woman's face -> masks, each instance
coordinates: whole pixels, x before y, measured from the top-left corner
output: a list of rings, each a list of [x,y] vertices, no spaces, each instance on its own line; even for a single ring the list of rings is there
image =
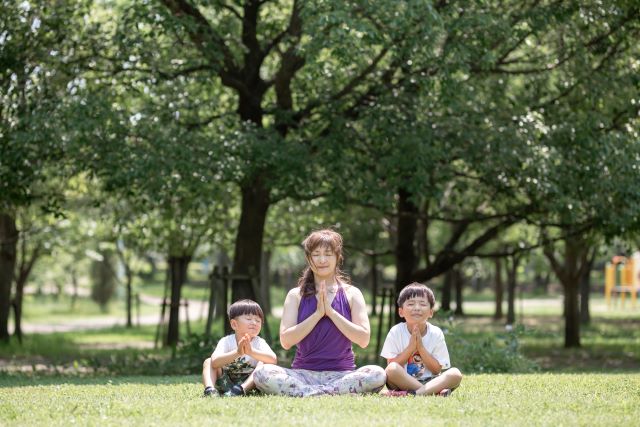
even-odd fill
[[[330,246],[319,246],[312,250],[308,258],[309,264],[316,278],[323,277],[329,277],[335,274],[337,263],[337,255]]]

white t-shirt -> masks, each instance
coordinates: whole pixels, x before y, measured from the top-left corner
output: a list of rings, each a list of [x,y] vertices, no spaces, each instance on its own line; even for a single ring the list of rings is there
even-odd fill
[[[212,355],[217,355],[227,353],[235,350],[238,348],[235,334],[231,334],[224,337],[218,342]],[[251,342],[251,346],[255,349],[264,352],[271,353],[275,358],[275,354],[264,339],[256,335]],[[258,361],[252,357],[247,355],[243,355],[237,359],[245,362],[254,367],[257,365]]]
[[[443,332],[440,328],[427,322],[427,333],[422,337],[422,341],[425,348],[439,363],[444,370],[450,367],[450,360]],[[386,359],[391,359],[397,356],[407,348],[411,338],[411,334],[404,322],[393,326],[387,335],[380,355]],[[425,367],[419,354],[416,352],[404,364],[405,368],[409,374],[418,379],[425,379],[435,375]]]

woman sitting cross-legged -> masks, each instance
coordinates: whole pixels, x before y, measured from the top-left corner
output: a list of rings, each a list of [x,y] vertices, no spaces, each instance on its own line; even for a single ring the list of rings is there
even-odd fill
[[[339,268],[343,260],[342,251],[342,237],[337,232],[330,230],[321,230],[312,233],[304,240],[303,245],[308,265],[298,283],[298,287],[291,290],[286,297],[280,328],[280,340],[283,348],[288,349],[297,344],[297,348],[291,370],[274,365],[263,365],[254,371],[254,379],[257,388],[265,393],[292,396],[296,397],[356,393],[377,392],[384,386],[386,379],[384,369],[378,366],[365,366],[356,370],[352,342],[363,348],[368,345],[370,337],[370,327],[364,298],[359,289],[352,285]]]

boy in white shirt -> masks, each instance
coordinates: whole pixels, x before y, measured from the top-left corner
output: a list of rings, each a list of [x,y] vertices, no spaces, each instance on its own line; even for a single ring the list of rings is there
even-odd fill
[[[258,336],[264,321],[263,311],[257,303],[251,300],[246,299],[237,301],[229,307],[228,312],[231,327],[235,333],[223,337],[218,343],[210,358],[204,360],[202,377],[205,388],[204,395],[213,397],[222,394],[226,396],[241,396],[254,389],[253,372],[258,365],[263,363],[276,364],[276,356],[264,339]]]
[[[406,320],[392,327],[386,338],[380,355],[387,359],[388,365],[386,369],[388,394],[394,396],[400,396],[409,394],[422,395],[434,395],[447,396],[461,383],[462,373],[456,368],[451,368],[448,351],[442,330],[427,321],[433,316],[433,310],[435,303],[435,297],[431,289],[422,284],[414,282],[404,287],[398,297],[399,316]]]

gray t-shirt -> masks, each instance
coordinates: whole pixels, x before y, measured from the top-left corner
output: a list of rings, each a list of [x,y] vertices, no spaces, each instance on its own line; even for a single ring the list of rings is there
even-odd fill
[[[440,364],[443,369],[450,368],[450,360],[449,355],[445,341],[444,334],[440,328],[427,322],[427,332],[422,338],[423,345],[426,349]],[[380,355],[388,360],[396,357],[406,349],[409,344],[411,338],[411,334],[404,322],[392,327],[386,338]],[[419,354],[416,352],[403,364],[408,373],[418,379],[426,379],[435,375],[425,367]]]
[[[213,354],[214,356],[236,350],[238,347],[235,334],[231,334],[222,338],[217,344]],[[275,354],[264,339],[256,335],[251,342],[251,346],[255,349],[264,352],[271,353],[275,358]],[[238,361],[242,361],[254,367],[257,365],[258,361],[252,357],[247,355],[244,355],[235,360]]]

